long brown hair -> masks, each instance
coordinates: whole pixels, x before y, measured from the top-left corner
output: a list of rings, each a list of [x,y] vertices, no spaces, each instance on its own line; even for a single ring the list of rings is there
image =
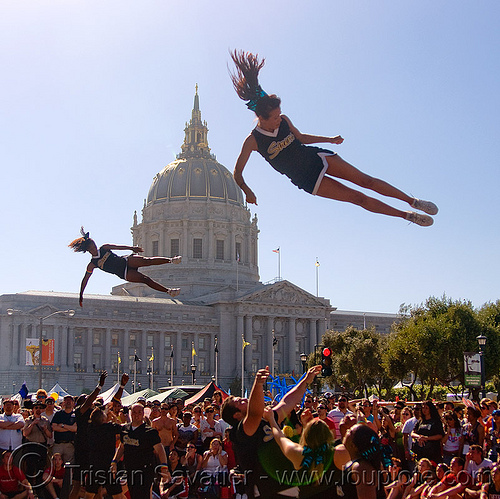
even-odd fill
[[[255,55],[250,52],[240,51],[234,50],[230,55],[236,67],[236,73],[229,72],[231,79],[236,92],[242,100],[249,101],[246,106],[257,114],[256,115],[268,120],[270,112],[280,106],[281,100],[275,94],[271,95],[267,95],[262,89],[259,83],[258,78],[259,73],[265,63],[265,59],[259,60],[258,55]]]
[[[72,241],[68,246],[76,252],[86,252],[88,249],[90,242],[93,241],[89,236],[89,232],[85,232],[83,225],[80,230],[82,237],[80,237]]]

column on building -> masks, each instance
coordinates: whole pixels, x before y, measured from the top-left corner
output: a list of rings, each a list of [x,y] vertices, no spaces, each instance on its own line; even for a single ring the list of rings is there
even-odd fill
[[[316,343],[317,344],[318,344],[317,337],[317,320],[310,317],[309,322],[309,353],[314,351]]]
[[[20,363],[19,354],[19,344],[21,332],[24,326],[21,324],[18,326],[16,326],[14,320],[12,320],[13,342],[13,347],[12,364],[14,367],[18,367]]]
[[[208,242],[207,240],[208,246],[208,261],[213,264],[215,260],[214,249],[215,244],[213,228],[213,221],[208,221]]]
[[[63,326],[59,325],[54,332],[54,341],[55,345],[54,352],[54,366],[63,366],[63,361],[64,357],[62,356],[63,340],[62,342],[63,334]]]
[[[111,373],[111,330],[108,326],[105,331],[105,340],[104,357],[103,361],[104,361],[103,369],[108,370],[109,373]]]
[[[142,360],[141,365],[141,375],[146,375],[147,371],[148,364],[148,360],[150,356],[150,351],[148,356],[147,341],[147,330],[143,330],[138,332],[139,341],[140,349],[139,357]],[[147,379],[146,383],[142,383],[143,388],[149,387],[148,381]]]
[[[237,321],[236,356],[236,366],[237,372],[241,377],[241,372],[242,366],[241,362],[242,350],[242,335],[244,332],[244,317],[241,315],[237,315]]]
[[[189,224],[188,220],[183,219],[182,223],[183,229],[183,239],[182,244],[183,242],[182,248],[180,248],[180,250],[181,254],[185,255],[189,258],[188,259],[192,256],[192,252],[189,249],[189,235],[188,224]]]
[[[68,348],[68,367],[70,372],[74,371],[74,327],[69,326],[68,329],[68,335],[69,339]]]
[[[252,370],[253,345],[253,317],[250,315],[245,315],[245,340],[250,343],[245,349],[245,371],[248,375]]]
[[[86,338],[87,336],[86,351],[86,372],[88,373],[92,373],[93,371],[93,354],[92,356],[93,350],[93,329],[91,328],[87,328],[87,333]]]
[[[296,319],[292,317],[288,319],[288,360],[287,358],[288,367],[287,372],[291,373],[295,370],[296,364],[296,357],[297,359],[296,350]]]
[[[159,341],[158,352],[155,352],[154,366],[156,364],[156,369],[159,375],[164,376],[165,374],[165,332],[160,330],[159,337]]]

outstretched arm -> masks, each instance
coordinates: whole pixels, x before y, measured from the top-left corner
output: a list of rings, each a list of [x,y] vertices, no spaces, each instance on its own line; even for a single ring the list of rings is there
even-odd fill
[[[307,373],[297,385],[287,393],[274,409],[278,415],[278,421],[280,424],[291,411],[301,400],[304,394],[308,384],[312,382],[316,376],[321,370],[321,365],[310,367]]]
[[[85,399],[85,401],[80,410],[82,414],[86,412],[92,405],[96,399],[104,385],[106,379],[108,374],[105,369],[100,375],[98,384],[91,394]]]
[[[243,421],[243,428],[245,433],[249,436],[254,434],[259,426],[263,416],[265,404],[263,386],[270,373],[268,365],[266,368],[257,371],[256,375],[248,401],[248,406],[246,415]]]
[[[106,244],[101,247],[105,250],[129,250],[134,252],[135,253],[139,253],[144,251],[142,247],[136,246],[118,245],[110,244]]]
[[[243,178],[242,172],[245,167],[252,152],[257,150],[257,144],[255,138],[250,134],[245,140],[243,144],[242,149],[238,158],[234,169],[233,176],[237,184],[244,192],[246,196],[246,201],[251,204],[257,204],[256,197],[252,190],[250,188],[245,182]]]
[[[339,135],[332,137],[311,135],[302,133],[295,127],[287,116],[281,115],[282,118],[286,120],[291,130],[294,135],[300,142],[304,144],[323,143],[341,144],[344,139]]]
[[[87,284],[92,274],[95,267],[92,263],[89,263],[87,267],[86,272],[83,279],[82,280],[80,289],[79,302],[80,307],[83,307],[83,294]]]

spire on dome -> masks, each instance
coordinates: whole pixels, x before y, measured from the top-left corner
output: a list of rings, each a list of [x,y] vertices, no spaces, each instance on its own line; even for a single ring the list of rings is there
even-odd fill
[[[202,157],[215,159],[215,155],[211,155],[207,138],[208,130],[207,123],[202,121],[201,116],[201,112],[199,107],[198,84],[196,84],[195,89],[194,105],[190,122],[186,123],[184,144],[181,147],[182,152],[177,157],[181,159],[196,157]]]

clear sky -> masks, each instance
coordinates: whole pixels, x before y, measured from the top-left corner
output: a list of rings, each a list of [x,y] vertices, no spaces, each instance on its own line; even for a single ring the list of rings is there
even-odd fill
[[[470,300],[477,306],[499,299],[499,210],[497,200],[499,182],[500,4],[497,0],[470,1],[330,0],[313,1],[281,0],[242,2],[228,1],[138,0],[1,0],[0,5],[0,91],[1,237],[4,261],[0,275],[0,294],[31,290],[78,291],[89,255],[74,254],[66,247],[83,225],[99,243],[132,244],[130,232],[134,210],[140,211],[153,177],[181,151],[184,123],[190,119],[195,87],[198,83],[202,117],[209,124],[209,144],[217,159],[231,171],[244,139],[254,125],[254,117],[232,89],[227,70],[229,48],[256,51],[267,60],[261,75],[262,88],[281,97],[283,111],[303,133],[344,136],[345,143],[333,147],[343,158],[368,173],[384,179],[416,197],[433,200],[440,208],[433,227],[422,228],[398,219],[371,214],[355,206],[313,197],[299,190],[254,153],[245,171],[245,179],[258,196],[259,244],[260,277],[265,282],[277,276],[277,255],[271,251],[280,246],[282,277],[316,294],[316,256],[319,260],[319,292],[340,309],[397,313],[400,303],[419,304],[431,295]],[[120,279],[100,272],[89,282],[87,293],[107,294]],[[394,206],[406,209],[400,201],[393,201]]]

